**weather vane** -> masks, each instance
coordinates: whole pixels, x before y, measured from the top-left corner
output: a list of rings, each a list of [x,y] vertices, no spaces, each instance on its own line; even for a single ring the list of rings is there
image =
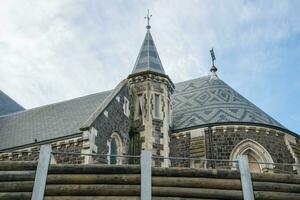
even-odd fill
[[[212,72],[216,72],[217,70],[217,69],[214,64],[214,62],[216,59],[215,54],[213,48],[210,50],[210,52],[212,60],[212,66],[210,70]]]
[[[153,15],[149,14],[149,9],[147,9],[148,11],[147,15],[143,18],[147,19],[147,24],[146,28],[149,29],[152,27],[150,26],[149,22],[152,16]]]

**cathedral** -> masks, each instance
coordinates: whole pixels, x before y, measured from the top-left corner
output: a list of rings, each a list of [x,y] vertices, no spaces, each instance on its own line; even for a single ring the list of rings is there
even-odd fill
[[[102,157],[92,157],[84,155],[56,155],[52,162],[61,163],[80,163],[84,164],[93,163],[124,164],[132,161],[121,158],[117,158],[111,155],[140,155],[142,149],[151,150],[153,156],[162,157],[203,158],[209,159],[234,160],[240,155],[247,155],[250,162],[250,167],[252,171],[265,173],[286,170],[300,173],[300,169],[290,166],[271,166],[265,163],[299,163],[300,157],[300,136],[285,127],[241,95],[222,80],[217,73],[217,67],[213,65],[210,70],[210,75],[178,83],[174,83],[164,70],[150,30],[151,26],[147,24],[146,34],[132,71],[125,80],[121,80],[115,89],[31,109],[25,109],[1,91],[0,92],[0,160],[29,160],[36,159],[37,155],[25,151],[39,150],[41,144],[51,144],[53,151],[72,152],[86,154],[91,153],[107,155]],[[155,160],[154,165],[165,167],[172,165],[180,167],[215,167],[230,168],[234,167],[227,163],[205,163],[198,161],[185,160],[171,161],[167,159]]]

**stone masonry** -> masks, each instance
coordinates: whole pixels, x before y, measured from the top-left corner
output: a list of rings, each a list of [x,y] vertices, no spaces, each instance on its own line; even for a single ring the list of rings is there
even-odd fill
[[[128,154],[129,134],[129,118],[124,113],[124,106],[123,108],[124,101],[124,97],[129,100],[129,92],[128,87],[123,87],[119,93],[109,104],[106,108],[105,111],[98,116],[92,125],[96,129],[98,133],[95,139],[95,143],[97,147],[98,151],[93,153],[108,154],[108,149],[107,142],[110,138],[113,133],[116,132],[120,135],[124,146],[124,150],[123,154]],[[99,157],[93,159],[101,163],[106,162],[106,157]],[[107,111],[107,115],[103,114]]]
[[[258,142],[260,144],[269,152],[272,158],[275,163],[293,163],[295,162],[290,152],[287,148],[284,141],[284,134],[276,131],[253,127],[240,127],[236,128],[232,127],[218,127],[212,128],[212,140],[207,143],[207,151],[212,150],[212,153],[209,158],[216,159],[229,159],[232,151],[235,146],[242,141],[246,139],[251,139]],[[276,169],[290,171],[291,167],[276,166]],[[217,166],[226,166],[226,165],[230,168],[227,163],[216,163]],[[206,130],[206,138],[208,138],[208,130]]]

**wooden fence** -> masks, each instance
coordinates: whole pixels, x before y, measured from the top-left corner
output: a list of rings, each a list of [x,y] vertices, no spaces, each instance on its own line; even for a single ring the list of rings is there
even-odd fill
[[[7,200],[17,199],[52,200],[98,200],[102,199],[109,200],[125,200],[148,199],[150,194],[150,199],[181,200],[202,200],[206,199],[215,200],[228,199],[233,200],[237,199],[276,200],[300,200],[300,175],[267,173],[249,173],[250,178],[243,175],[243,169],[235,170],[207,169],[173,168],[150,167],[149,162],[150,154],[141,157],[149,161],[142,161],[140,165],[104,165],[94,164],[90,165],[68,164],[51,164],[47,170],[46,182],[41,198],[33,196],[33,190],[35,183],[43,184],[40,180],[36,180],[38,175],[39,167],[37,162],[19,161],[0,161],[0,200]],[[252,196],[246,196],[245,190],[249,190]],[[145,170],[144,165],[149,166]],[[148,194],[143,195],[144,191]],[[241,161],[238,165],[242,165]],[[35,186],[37,188],[44,188]]]

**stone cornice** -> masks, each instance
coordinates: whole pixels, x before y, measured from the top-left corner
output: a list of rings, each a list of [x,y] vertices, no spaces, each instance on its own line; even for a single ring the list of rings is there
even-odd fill
[[[128,77],[130,85],[131,84],[141,82],[149,80],[160,83],[165,83],[168,87],[171,93],[173,93],[175,88],[175,86],[173,82],[171,80],[168,75],[166,75],[150,71],[147,71],[143,72],[134,74],[130,74]]]

